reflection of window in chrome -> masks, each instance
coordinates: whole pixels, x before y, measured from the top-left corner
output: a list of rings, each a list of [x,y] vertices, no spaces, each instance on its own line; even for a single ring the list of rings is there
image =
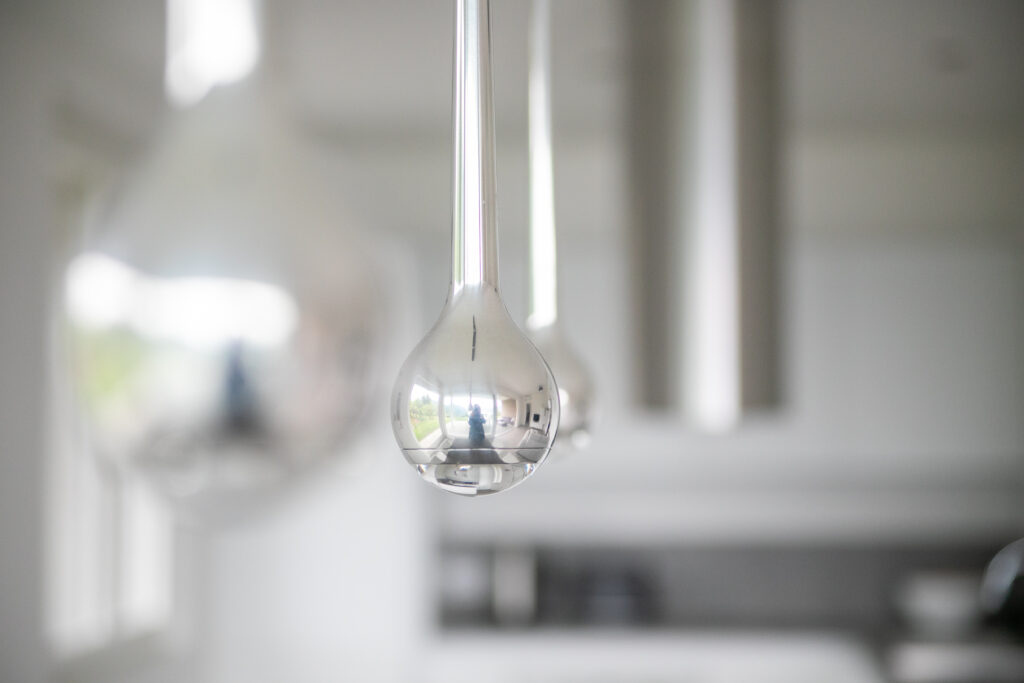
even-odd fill
[[[409,405],[410,420],[416,440],[422,444],[429,447],[436,445],[435,440],[441,439],[441,434],[438,415],[439,401],[439,392],[432,391],[421,384],[416,384],[412,389]]]

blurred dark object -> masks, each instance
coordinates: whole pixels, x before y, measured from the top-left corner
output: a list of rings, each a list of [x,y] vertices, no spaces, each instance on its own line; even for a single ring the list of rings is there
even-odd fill
[[[977,593],[981,572],[999,545],[979,541],[956,544],[795,544],[783,547],[765,544],[610,547],[518,547],[515,557],[531,557],[528,573],[526,561],[510,564],[524,568],[516,573],[536,577],[532,623],[546,627],[576,628],[602,625],[699,629],[827,629],[858,633],[880,645],[894,637],[973,637],[984,628],[978,616]],[[490,628],[511,625],[494,614],[491,577],[507,549],[461,544],[441,547],[441,562],[472,565],[468,574],[485,578],[462,581],[441,589],[441,622],[446,626]]]
[[[659,622],[656,606],[661,596],[652,577],[651,567],[648,562],[619,558],[602,557],[582,564],[574,562],[548,562],[539,574],[539,618],[543,623],[576,626],[645,626]]]
[[[450,549],[439,558],[438,582],[437,586],[442,620],[447,626],[465,626],[487,622],[492,619],[493,563],[491,555],[482,549],[474,548]]]
[[[582,586],[579,596],[579,612],[582,622],[593,625],[643,625],[654,621],[654,591],[649,578],[642,571],[629,568],[596,568],[583,577]]]
[[[987,567],[982,583],[980,598],[982,609],[993,624],[1011,631],[1019,637],[1024,637],[1024,539],[1020,539],[1008,545],[997,553]]]

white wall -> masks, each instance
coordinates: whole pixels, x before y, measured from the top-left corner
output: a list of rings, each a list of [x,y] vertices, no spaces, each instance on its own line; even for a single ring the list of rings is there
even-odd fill
[[[240,528],[221,532],[211,545],[204,628],[207,681],[275,682],[285,680],[313,683],[343,680],[376,681],[415,680],[416,653],[430,627],[429,560],[432,531],[419,506],[421,490],[414,474],[390,444],[377,437],[361,447],[354,461],[329,469],[271,515]]]

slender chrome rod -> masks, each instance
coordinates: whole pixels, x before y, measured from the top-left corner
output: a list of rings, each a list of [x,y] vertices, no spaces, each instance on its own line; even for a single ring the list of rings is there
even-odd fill
[[[489,0],[456,0],[453,100],[453,136],[454,140],[453,189],[452,275],[449,296],[450,301],[466,287],[488,287],[498,290],[497,237],[495,211],[495,148],[490,46]]]
[[[557,267],[553,179],[550,46],[550,0],[534,0],[531,13],[529,63],[529,148],[530,190],[529,308],[527,324],[530,329],[537,329],[554,324],[557,320]]]

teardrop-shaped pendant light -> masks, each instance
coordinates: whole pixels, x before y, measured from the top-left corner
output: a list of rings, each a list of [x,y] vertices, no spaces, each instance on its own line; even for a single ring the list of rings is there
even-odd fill
[[[531,21],[529,80],[530,261],[528,332],[558,380],[561,414],[559,448],[564,444],[580,449],[588,444],[594,409],[592,380],[586,366],[566,339],[558,317],[558,303],[556,231],[553,176],[550,35],[550,0],[533,0]]]
[[[495,205],[494,132],[490,61],[489,1],[485,0],[456,0],[453,115],[454,141],[452,271],[448,297],[439,320],[407,358],[397,378],[390,405],[395,436],[407,460],[424,479],[445,490],[466,495],[481,495],[507,490],[532,474],[548,455],[559,423],[559,400],[556,382],[544,359],[511,319],[499,294]]]
[[[67,271],[68,310],[76,364],[75,382],[96,452],[138,470],[185,511],[213,518],[234,514],[320,462],[344,450],[370,401],[373,361],[381,306],[366,240],[328,212],[329,202],[303,168],[300,143],[290,128],[266,74],[256,72],[240,82],[213,88],[201,101],[171,115],[145,156],[106,204]],[[206,11],[212,4],[176,1],[173,7]],[[237,44],[221,33],[217,40]]]

